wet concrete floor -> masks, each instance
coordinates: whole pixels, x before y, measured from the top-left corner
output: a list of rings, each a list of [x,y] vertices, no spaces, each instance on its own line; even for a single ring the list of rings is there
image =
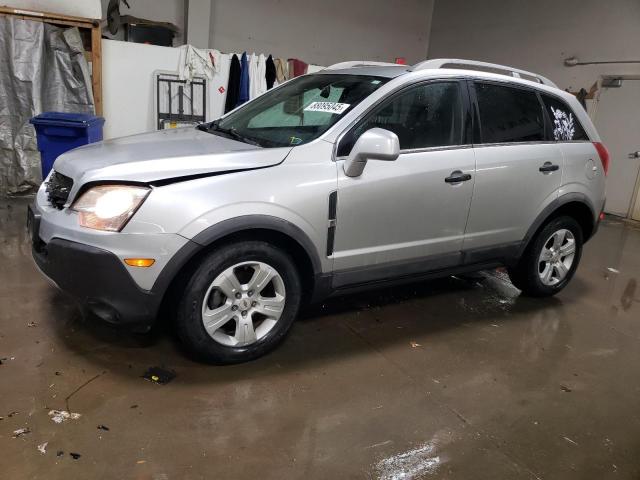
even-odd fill
[[[211,367],[188,360],[168,330],[148,339],[118,333],[92,320],[83,319],[74,303],[51,287],[32,264],[24,223],[26,201],[0,202],[0,478],[13,479],[117,478],[122,479],[327,479],[331,478],[640,479],[640,226],[608,219],[587,247],[576,277],[567,289],[552,300],[523,299],[498,270],[464,278],[450,278],[333,300],[306,313],[278,351],[253,363],[228,367]],[[151,365],[172,368],[178,376],[163,386],[140,378]],[[66,410],[81,415],[55,424],[49,410]]]

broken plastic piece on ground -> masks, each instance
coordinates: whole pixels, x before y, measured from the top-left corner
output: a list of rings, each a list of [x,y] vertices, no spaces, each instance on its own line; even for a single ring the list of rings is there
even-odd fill
[[[49,442],[45,442],[37,446],[37,450],[42,454],[46,454],[46,450],[48,443]]]
[[[422,345],[414,341],[411,341],[410,344],[412,348],[414,348],[421,347]]]
[[[145,373],[142,378],[152,382],[163,385],[168,383],[176,377],[176,373],[172,370],[167,369],[160,367],[150,367]]]
[[[13,438],[18,438],[24,435],[31,433],[31,430],[27,427],[23,428],[21,428],[14,431],[13,434]]]
[[[73,452],[70,452],[69,455],[75,460],[79,459],[81,456],[81,454]]]
[[[56,410],[51,410],[48,414],[51,418],[54,423],[60,424],[70,419],[76,420],[81,417],[81,414],[64,411]]]
[[[621,272],[617,269],[610,267],[609,267],[606,269],[610,272],[615,273],[617,274]]]
[[[107,431],[111,430],[106,426],[104,425],[99,425],[98,424],[97,429]]]
[[[573,390],[568,387],[564,385],[560,385],[560,389],[565,392],[570,393],[568,392],[573,392],[571,391]]]
[[[34,321],[32,321],[27,324],[28,327],[37,327],[37,323]]]

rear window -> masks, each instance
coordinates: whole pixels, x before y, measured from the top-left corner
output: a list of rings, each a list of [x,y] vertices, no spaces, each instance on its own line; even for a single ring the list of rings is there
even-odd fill
[[[541,95],[551,123],[550,129],[552,138],[557,141],[589,140],[587,135],[576,116],[568,105],[564,102],[554,97],[544,94]]]
[[[476,82],[475,87],[479,110],[482,143],[499,143],[543,141],[545,139],[543,110],[536,93],[530,90],[494,84]]]

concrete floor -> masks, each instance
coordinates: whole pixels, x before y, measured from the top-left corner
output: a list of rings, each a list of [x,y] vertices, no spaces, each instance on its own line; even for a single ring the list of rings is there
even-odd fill
[[[487,272],[472,278],[452,278],[334,300],[305,314],[278,351],[253,363],[229,367],[209,367],[187,360],[168,331],[146,340],[117,333],[94,321],[83,320],[74,304],[48,284],[33,267],[24,225],[26,201],[3,201],[0,207],[0,441],[0,477],[10,479],[129,478],[142,479],[242,478],[281,479],[375,478],[574,479],[640,478],[640,227],[608,219],[587,249],[572,285],[554,299],[522,299],[500,272]],[[164,366],[174,369],[178,377],[164,386],[140,378],[149,366]],[[76,411],[82,417],[57,424],[47,415],[51,409]],[[14,430],[29,428],[31,433],[12,439]],[[48,441],[44,455],[36,448]]]

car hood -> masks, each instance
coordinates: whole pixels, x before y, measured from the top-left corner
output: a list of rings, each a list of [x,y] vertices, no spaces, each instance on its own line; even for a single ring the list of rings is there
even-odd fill
[[[212,174],[266,167],[281,163],[293,147],[279,148],[264,148],[229,139],[192,128],[181,128],[147,133],[103,141],[78,148],[61,155],[54,164],[54,170],[72,178],[76,187],[89,182],[98,181],[119,181],[152,182],[183,177]]]

